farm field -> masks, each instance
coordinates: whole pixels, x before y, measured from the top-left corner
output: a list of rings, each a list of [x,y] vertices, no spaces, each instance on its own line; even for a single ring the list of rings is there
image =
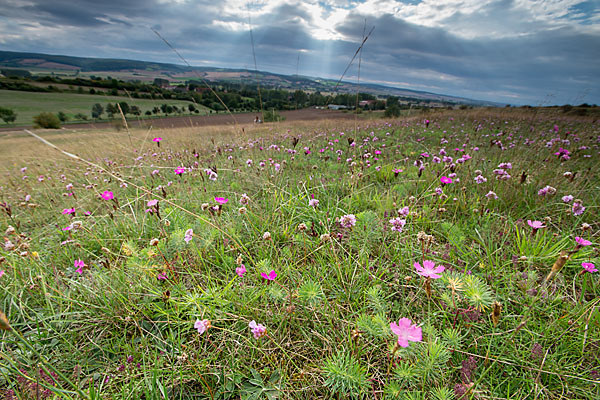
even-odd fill
[[[0,90],[0,106],[14,110],[17,114],[16,124],[25,125],[31,125],[34,116],[44,112],[56,113],[62,110],[72,121],[77,113],[81,113],[88,116],[91,121],[91,112],[92,106],[96,103],[100,103],[104,108],[109,103],[113,103],[125,101],[130,105],[137,105],[141,110],[142,114],[164,103],[181,107],[185,107],[187,113],[187,106],[192,103],[185,101],[166,99],[157,100],[128,98],[120,96],[106,96],[83,94],[61,93],[44,93],[17,91]],[[208,109],[200,105],[195,106],[202,111],[199,112],[206,114]],[[106,119],[106,114],[104,114],[102,119]],[[1,123],[0,128],[6,124]]]
[[[600,399],[600,212],[600,124],[595,118],[519,109],[440,110],[404,119],[288,121],[276,123],[120,130],[34,131],[67,154],[23,133],[0,135],[0,227],[3,233],[0,263],[0,392],[5,398],[170,399]]]

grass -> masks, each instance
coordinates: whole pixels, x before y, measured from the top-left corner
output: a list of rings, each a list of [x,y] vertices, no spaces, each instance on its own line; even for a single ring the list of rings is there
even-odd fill
[[[22,134],[0,138],[1,192],[0,225],[6,232],[1,254],[0,306],[13,330],[3,331],[0,352],[0,393],[21,398],[214,399],[253,399],[360,398],[395,399],[598,398],[600,394],[599,273],[584,272],[582,262],[598,263],[598,124],[588,119],[503,110],[443,111],[409,119],[358,121],[331,121],[265,124],[248,126],[203,128],[201,139],[196,128],[123,132],[40,132],[46,139],[88,161],[76,161]],[[407,317],[422,337],[401,348],[389,325]],[[445,267],[438,280],[418,275],[412,264],[426,260]],[[548,282],[543,282],[562,250],[571,252],[565,266]],[[586,208],[579,216],[560,198],[570,193]],[[266,327],[266,334],[254,336],[249,327],[251,320]],[[193,328],[197,320],[210,320],[210,327],[202,334]],[[526,220],[539,220],[546,226],[534,234]],[[537,192],[549,184],[557,193],[540,197]],[[342,226],[341,217],[354,214],[355,225]],[[401,232],[392,229],[395,217],[406,221]],[[569,160],[554,155],[561,147],[570,150]],[[501,168],[512,176],[508,180],[495,179]],[[591,241],[589,246],[577,246],[575,236]],[[272,270],[278,275],[272,282],[262,278]],[[73,264],[79,259],[86,263],[79,272]],[[452,183],[441,185],[441,176],[451,177]],[[235,271],[243,264],[246,271],[241,277]],[[219,206],[215,197],[230,199]],[[176,167],[185,167],[184,174],[175,174]],[[480,173],[487,181],[474,183]],[[159,147],[152,137],[163,137]]]
[[[91,117],[91,112],[92,106],[96,103],[100,103],[104,108],[109,103],[113,103],[125,101],[130,105],[135,105],[139,107],[143,114],[147,111],[163,104],[175,105],[179,107],[185,107],[186,113],[188,105],[193,103],[185,101],[167,99],[155,100],[129,98],[120,96],[104,96],[84,94],[60,93],[40,93],[4,90],[0,90],[0,106],[14,110],[17,114],[16,125],[31,125],[33,122],[33,117],[43,112],[48,112],[57,113],[62,110],[71,120],[74,120],[75,115],[79,113],[86,115],[93,121]],[[197,105],[196,108],[200,109],[201,114],[207,114],[208,109],[201,105]],[[103,119],[106,120],[106,114],[102,114]],[[1,126],[7,125],[2,122]]]

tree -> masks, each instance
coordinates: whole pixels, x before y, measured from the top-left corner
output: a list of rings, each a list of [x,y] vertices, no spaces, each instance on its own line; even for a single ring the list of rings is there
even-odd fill
[[[69,118],[64,112],[60,111],[57,114],[58,119],[63,123],[67,121],[68,121]]]
[[[104,109],[102,105],[98,103],[95,103],[92,107],[92,117],[95,119],[100,119],[102,114],[104,113]]]
[[[134,105],[130,107],[130,113],[134,115],[139,116],[141,115],[141,110],[138,106]]]
[[[15,121],[16,119],[17,114],[12,110],[7,108],[0,107],[0,118],[7,124]]]
[[[387,107],[390,107],[394,105],[399,105],[399,98],[395,96],[389,96],[387,99],[386,103]]]
[[[189,104],[188,107],[189,112],[191,113],[197,110],[196,109],[196,108],[194,104]]]
[[[131,109],[127,102],[121,101],[123,102],[119,102],[119,105],[123,114],[126,115],[129,113],[131,113]]]
[[[48,112],[44,112],[34,117],[33,120],[36,128],[55,129],[60,129],[61,125],[59,118],[54,114]]]
[[[386,110],[385,111],[384,116],[388,118],[394,117],[395,118],[399,117],[401,112],[399,106],[396,104],[391,104],[393,105],[388,106]]]
[[[113,118],[114,114],[118,113],[118,108],[114,105],[112,103],[108,103],[106,106],[106,112],[109,118]]]

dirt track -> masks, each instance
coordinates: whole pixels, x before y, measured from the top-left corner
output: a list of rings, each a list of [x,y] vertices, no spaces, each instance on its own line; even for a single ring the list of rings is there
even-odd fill
[[[169,128],[201,126],[230,125],[234,123],[231,115],[227,114],[216,114],[218,115],[169,117],[157,119],[136,120],[130,116],[128,119],[128,124],[133,127],[141,126],[146,127],[152,126],[155,128]],[[345,113],[340,111],[309,108],[300,110],[286,111],[278,112],[289,121],[316,120],[331,119],[350,119],[354,118],[354,114],[349,112]],[[110,125],[109,121],[95,123],[69,124],[63,126],[68,129],[101,129]],[[252,124],[256,116],[260,116],[260,113],[241,113],[233,115],[237,124],[245,125]],[[29,127],[1,127],[0,131],[18,131]]]

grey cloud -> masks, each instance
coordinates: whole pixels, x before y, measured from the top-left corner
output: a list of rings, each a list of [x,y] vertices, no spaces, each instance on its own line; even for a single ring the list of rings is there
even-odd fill
[[[368,27],[375,26],[375,30],[364,47],[360,80],[401,82],[409,88],[490,100],[533,103],[550,93],[556,93],[555,102],[564,104],[587,90],[590,94],[586,101],[600,104],[600,88],[596,78],[600,65],[600,38],[598,34],[584,33],[580,26],[561,25],[550,29],[530,29],[536,23],[514,13],[513,0],[505,0],[491,4],[474,14],[453,13],[445,22],[465,25],[489,22],[490,32],[499,24],[513,24],[515,31],[532,32],[516,37],[482,37],[467,39],[454,35],[440,27],[427,27],[415,25],[391,15],[383,15],[377,18],[351,13],[336,29],[346,40],[319,40],[310,35],[311,15],[300,5],[281,5],[268,15],[252,18],[255,50],[259,69],[279,73],[295,74],[297,61],[300,54],[300,74],[338,79],[361,41],[365,17]],[[37,0],[30,9],[2,7],[6,1],[0,0],[0,7],[6,32],[0,31],[0,41],[5,33],[22,36],[16,39],[4,38],[3,49],[73,55],[139,59],[153,61],[179,63],[179,59],[149,28],[154,27],[189,60],[212,60],[214,65],[236,68],[253,68],[252,49],[248,30],[234,31],[213,24],[214,20],[248,23],[245,13],[230,15],[221,11],[224,5],[207,2],[186,2],[179,4],[161,4],[156,0],[110,0],[100,3],[90,0],[48,2]],[[22,33],[37,24],[61,28],[59,33],[48,29],[49,35],[33,39]],[[348,77],[356,76],[355,66],[348,71]]]

